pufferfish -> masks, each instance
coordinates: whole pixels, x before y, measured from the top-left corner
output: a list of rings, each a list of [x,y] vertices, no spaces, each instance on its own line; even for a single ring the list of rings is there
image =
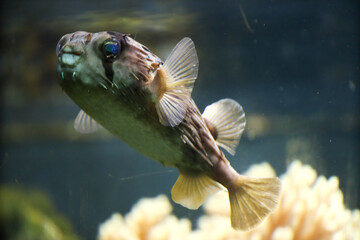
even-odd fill
[[[171,191],[173,201],[189,209],[198,209],[209,196],[220,190],[228,190],[231,213],[231,224],[233,228],[245,231],[252,229],[257,225],[277,207],[280,193],[280,182],[278,178],[252,178],[239,174],[229,163],[220,147],[233,155],[245,127],[245,114],[242,107],[234,100],[224,99],[207,106],[202,115],[191,96],[193,86],[198,74],[199,61],[193,41],[189,38],[184,38],[178,43],[164,62],[146,47],[125,34],[114,32],[104,32],[92,33],[80,31],[63,36],[58,43],[56,53],[58,58],[57,69],[58,79],[63,91],[82,109],[75,120],[74,128],[81,133],[91,133],[102,127],[117,136],[134,149],[165,166],[176,167],[179,171],[179,176]]]

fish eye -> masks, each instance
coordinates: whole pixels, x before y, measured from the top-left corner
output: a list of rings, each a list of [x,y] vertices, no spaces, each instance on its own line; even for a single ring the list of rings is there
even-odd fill
[[[121,47],[120,42],[115,39],[111,39],[109,40],[104,42],[102,46],[102,51],[106,60],[113,60],[117,59],[120,53]]]

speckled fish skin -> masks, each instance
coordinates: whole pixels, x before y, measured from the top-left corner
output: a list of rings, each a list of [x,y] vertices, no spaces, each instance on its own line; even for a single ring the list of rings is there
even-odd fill
[[[257,225],[277,207],[280,191],[280,182],[278,178],[253,179],[240,175],[232,167],[218,146],[229,147],[232,154],[245,127],[245,115],[240,105],[234,101],[225,99],[209,106],[208,113],[210,119],[215,113],[215,121],[221,119],[221,123],[215,126],[201,114],[191,96],[192,87],[197,75],[198,60],[193,43],[189,38],[184,38],[176,47],[164,63],[147,48],[126,35],[114,32],[91,33],[80,31],[62,36],[57,46],[58,61],[57,66],[58,79],[62,88],[81,109],[95,121],[138,151],[150,158],[164,165],[179,168],[180,175],[171,191],[173,200],[189,209],[196,209],[205,201],[207,197],[225,187],[228,191],[231,209],[231,224],[234,229],[249,230]],[[188,61],[187,66],[177,72],[169,70]],[[171,82],[172,79],[176,79],[190,69],[189,77]],[[224,139],[216,139],[219,133]],[[178,112],[177,107],[181,108]]]
[[[59,42],[59,56],[65,53],[68,47],[68,52],[78,54],[80,58],[79,62],[74,68],[63,64],[59,61],[57,65],[58,80],[63,89],[77,105],[92,117],[105,128],[119,137],[129,145],[150,158],[159,162],[164,165],[183,169],[204,171],[208,174],[213,175],[211,168],[211,161],[205,157],[207,153],[202,145],[201,135],[207,134],[211,140],[211,135],[203,121],[200,113],[194,101],[190,101],[186,116],[181,124],[173,128],[164,126],[159,122],[151,96],[147,87],[154,76],[156,69],[152,70],[149,66],[164,63],[145,47],[124,34],[109,32],[91,33],[91,41],[86,41],[90,33],[84,32],[77,32],[72,34],[65,35]],[[107,63],[101,58],[100,44],[109,38],[116,38],[120,40],[123,49],[122,57],[113,63]]]

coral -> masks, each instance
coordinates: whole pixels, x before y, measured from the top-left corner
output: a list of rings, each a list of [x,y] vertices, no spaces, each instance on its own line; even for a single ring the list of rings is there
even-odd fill
[[[343,195],[339,187],[339,181],[337,177],[332,177],[327,180],[324,176],[317,177],[316,171],[307,165],[303,166],[299,161],[295,161],[289,167],[287,173],[281,177],[282,185],[282,194],[279,205],[276,211],[271,214],[260,226],[249,232],[241,232],[232,230],[229,222],[230,212],[227,203],[227,193],[219,193],[209,200],[205,205],[206,216],[200,217],[198,233],[202,239],[300,239],[354,239],[354,234],[359,234],[360,228],[359,211],[355,210],[352,215],[350,210],[346,209],[343,203]],[[260,165],[256,165],[249,170],[245,175],[256,177],[268,177],[275,176],[273,169],[267,163]]]
[[[179,220],[171,214],[171,206],[168,199],[164,196],[160,196],[154,199],[142,199],[125,218],[118,214],[100,226],[99,240],[140,239],[184,239],[195,240],[204,239],[208,240],[231,239],[245,239],[258,240],[273,239],[302,240],[321,239],[344,240],[360,239],[360,211],[356,209],[352,212],[344,207],[343,200],[343,195],[339,187],[339,181],[337,177],[327,179],[323,176],[318,177],[316,171],[308,165],[302,165],[299,161],[295,161],[289,167],[286,173],[281,177],[282,185],[282,194],[278,209],[256,228],[248,232],[235,231],[230,226],[230,213],[227,192],[221,192],[215,195],[206,202],[204,206],[205,214],[198,220],[198,228],[192,231],[190,221],[186,219]],[[268,163],[263,163],[250,168],[244,175],[256,177],[271,177],[277,175]]]
[[[140,200],[132,209],[132,211],[123,218],[121,214],[113,214],[109,220],[100,226],[98,240],[144,240],[146,239],[151,240],[160,240],[171,239],[175,240],[185,239],[191,231],[191,222],[187,219],[177,219],[174,215],[170,215],[172,207],[168,199],[165,195],[160,195],[160,196],[150,199],[145,198]]]

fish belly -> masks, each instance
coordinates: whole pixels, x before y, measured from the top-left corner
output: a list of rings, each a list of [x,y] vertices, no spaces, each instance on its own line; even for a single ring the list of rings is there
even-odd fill
[[[145,116],[146,111],[142,107],[130,102],[121,101],[119,95],[108,90],[96,88],[85,91],[83,86],[76,87],[73,85],[70,89],[66,91],[76,104],[99,123],[106,129],[121,139],[133,148],[146,156],[167,166],[173,166],[181,164],[184,160],[184,149],[185,145],[181,139],[181,132],[174,128],[162,126],[156,116]]]

